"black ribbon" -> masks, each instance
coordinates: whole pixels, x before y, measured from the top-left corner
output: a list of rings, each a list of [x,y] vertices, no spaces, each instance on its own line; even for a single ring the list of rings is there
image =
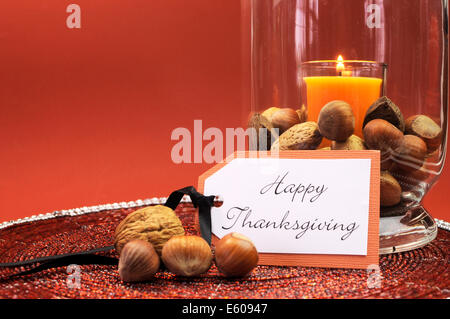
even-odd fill
[[[107,265],[118,265],[118,259],[113,257],[105,256],[94,254],[90,252],[84,252],[77,254],[72,254],[64,256],[60,255],[54,256],[49,256],[46,260],[46,262],[39,265],[31,269],[9,276],[9,278],[31,274],[45,270],[58,267],[67,266],[72,264],[81,265],[90,265],[94,264]],[[106,247],[104,248],[112,249],[112,247]]]
[[[0,263],[0,267],[19,267],[39,263],[39,265],[31,269],[7,276],[9,278],[36,273],[48,269],[71,265],[71,264],[84,265],[90,265],[94,264],[103,265],[118,265],[118,259],[113,257],[98,255],[99,252],[106,252],[112,250],[115,246],[107,246],[77,253],[71,253],[42,257],[18,262]],[[211,245],[211,208],[214,204],[215,196],[205,196],[199,193],[194,187],[190,186],[172,192],[164,205],[175,210],[182,199],[184,195],[189,195],[194,207],[199,209],[199,220],[201,236]]]
[[[194,187],[191,186],[172,192],[164,205],[174,210],[177,207],[184,195],[189,195],[194,206],[194,207],[199,209],[199,216],[200,232],[202,237],[207,241],[210,246],[211,242],[211,208],[214,204],[215,196],[205,196],[197,191]]]

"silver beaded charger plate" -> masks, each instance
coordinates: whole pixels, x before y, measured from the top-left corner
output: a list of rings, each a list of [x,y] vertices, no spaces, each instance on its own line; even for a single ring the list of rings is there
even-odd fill
[[[379,266],[364,270],[294,267],[259,266],[246,278],[230,280],[222,277],[214,265],[207,273],[195,278],[187,278],[179,277],[165,271],[160,271],[152,281],[132,284],[121,282],[116,266],[104,265],[86,265],[73,268],[60,267],[29,275],[10,278],[10,275],[27,269],[28,267],[8,267],[0,268],[0,298],[446,298],[450,297],[449,260],[450,224],[441,220],[434,220],[440,228],[435,239],[421,248],[399,253],[394,253],[380,256]],[[142,207],[165,203],[166,198],[154,198],[145,200],[140,200],[58,211],[0,224],[0,264],[28,260],[46,256],[58,255],[98,249],[112,245],[115,228],[122,219],[131,212]],[[187,196],[175,211],[180,218],[188,234],[197,234],[197,229],[193,226],[197,212]],[[117,257],[115,251],[111,250],[100,254]]]

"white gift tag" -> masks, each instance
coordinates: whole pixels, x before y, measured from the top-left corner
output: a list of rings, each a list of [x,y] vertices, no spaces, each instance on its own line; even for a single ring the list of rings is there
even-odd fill
[[[213,235],[220,238],[231,232],[243,233],[253,241],[260,254],[303,254],[368,256],[369,219],[371,191],[372,158],[236,158],[205,176],[202,182],[204,195],[220,195],[223,199],[223,205],[212,209],[211,213],[212,231]]]

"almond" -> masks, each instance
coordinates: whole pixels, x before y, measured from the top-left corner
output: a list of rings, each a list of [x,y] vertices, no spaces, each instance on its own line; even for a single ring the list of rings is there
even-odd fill
[[[345,142],[342,142],[332,141],[331,148],[333,150],[365,150],[367,149],[363,140],[359,137],[355,135],[351,135]]]
[[[320,134],[317,123],[311,121],[295,125],[282,134],[277,141],[274,142],[271,149],[272,151],[277,150],[315,150],[319,146],[322,141],[322,137]]]

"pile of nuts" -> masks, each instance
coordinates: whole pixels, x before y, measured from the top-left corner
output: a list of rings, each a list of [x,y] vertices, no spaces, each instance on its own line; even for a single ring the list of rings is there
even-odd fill
[[[266,128],[273,143],[268,143],[267,149],[262,142],[257,145],[257,150],[314,150],[319,148],[324,138],[331,140],[331,146],[322,148],[330,150],[380,150],[381,156],[380,207],[392,207],[401,203],[403,191],[409,191],[428,178],[428,174],[424,166],[425,160],[440,148],[442,137],[442,129],[434,120],[425,115],[414,115],[405,120],[398,106],[388,98],[384,96],[373,103],[367,111],[363,123],[363,138],[354,135],[355,127],[355,118],[351,106],[344,101],[331,101],[321,108],[317,122],[308,121],[305,106],[298,110],[272,107],[261,113],[253,114],[248,125],[260,132],[259,128]]]
[[[208,271],[214,260],[219,271],[226,277],[242,277],[248,275],[256,266],[259,259],[257,250],[251,240],[241,234],[231,233],[225,236],[216,243],[214,252],[215,258],[209,244],[202,238],[198,236],[186,236],[180,221],[172,209],[165,206],[158,205],[140,209],[130,214],[118,225],[115,235],[115,247],[120,255],[118,269],[121,279],[125,282],[150,281],[160,269],[161,262],[172,273],[182,276],[197,276]]]

